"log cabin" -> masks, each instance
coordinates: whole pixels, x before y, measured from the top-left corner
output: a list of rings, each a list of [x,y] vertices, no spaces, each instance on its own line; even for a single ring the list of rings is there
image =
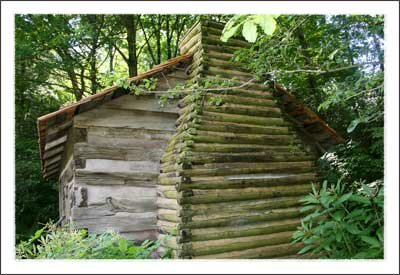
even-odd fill
[[[219,40],[224,24],[202,20],[192,26],[180,40],[180,55],[156,66],[144,73],[130,79],[131,83],[138,84],[149,78],[157,78],[156,89],[137,96],[119,86],[111,87],[37,119],[43,178],[59,180],[59,214],[62,221],[98,234],[109,228],[118,232],[124,237],[139,242],[146,239],[163,240],[159,253],[169,250],[175,258],[203,259],[256,258],[294,258],[302,244],[291,244],[291,236],[300,222],[301,215],[299,199],[311,191],[311,182],[318,183],[318,173],[315,162],[321,154],[331,146],[344,140],[310,109],[305,106],[287,90],[278,84],[268,85],[254,80],[254,75],[245,68],[232,61],[235,51],[250,45],[238,37],[224,43]],[[183,91],[181,98],[171,100],[167,106],[161,107],[158,101],[167,90],[194,79],[209,78],[232,81],[236,86],[206,91],[202,98],[218,96],[221,102],[217,105],[208,100],[194,100],[190,91]]]

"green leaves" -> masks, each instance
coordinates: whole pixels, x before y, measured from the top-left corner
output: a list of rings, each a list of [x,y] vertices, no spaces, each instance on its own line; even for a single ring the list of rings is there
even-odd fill
[[[328,258],[381,258],[383,254],[383,205],[378,204],[378,200],[381,200],[379,195],[382,191],[377,191],[370,185],[363,184],[361,188],[347,192],[344,184],[340,180],[335,184],[328,184],[325,180],[320,190],[313,190],[313,193],[306,196],[302,201],[305,206],[300,210],[304,213],[309,212],[301,221],[301,225],[293,235],[293,243],[298,242],[303,242],[306,246],[301,249],[298,254],[310,252],[313,254],[324,251]],[[371,202],[377,200],[374,205]]]
[[[259,35],[258,28],[259,27],[265,35],[271,36],[274,32],[276,28],[276,23],[275,18],[279,16],[275,15],[236,15],[231,18],[225,26],[220,39],[224,42],[227,42],[229,38],[233,36],[242,28],[242,34],[245,39],[249,42],[254,43]]]
[[[147,259],[151,258],[151,254],[160,246],[161,242],[157,241],[146,240],[139,246],[134,245],[132,242],[125,239],[118,234],[112,231],[108,231],[98,235],[94,234],[87,234],[86,230],[79,230],[66,226],[59,229],[50,223],[36,233],[28,242],[21,242],[16,248],[16,254],[18,259]],[[41,232],[47,232],[44,234],[38,234]]]
[[[274,32],[276,28],[276,23],[275,18],[279,17],[278,16],[272,15],[255,15],[254,18],[254,22],[259,25],[266,35],[267,35],[271,36]]]
[[[364,205],[370,205],[371,203],[371,201],[367,198],[363,196],[355,194],[353,195],[351,195],[349,199],[350,201],[357,202]]]
[[[373,247],[380,247],[381,245],[381,244],[376,238],[368,236],[361,236],[361,239],[365,242],[369,244]]]
[[[258,33],[257,32],[257,26],[251,21],[247,21],[243,24],[243,28],[242,33],[245,39],[250,42],[255,42],[257,38]]]
[[[355,129],[359,124],[361,122],[360,119],[356,119],[352,120],[347,128],[347,132],[350,133],[354,131]]]

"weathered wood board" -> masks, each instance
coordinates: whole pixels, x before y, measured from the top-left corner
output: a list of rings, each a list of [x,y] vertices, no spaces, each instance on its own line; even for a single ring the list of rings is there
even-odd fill
[[[175,124],[178,115],[176,105],[169,105],[165,108],[160,108],[157,98],[153,95],[139,96],[127,95],[118,98],[92,110],[75,116],[73,123],[73,128],[68,139],[71,144],[70,154],[72,158],[66,170],[68,174],[63,172],[60,188],[60,214],[65,215],[67,220],[82,228],[87,228],[90,232],[99,233],[111,229],[120,233],[127,238],[136,240],[153,239],[157,238],[157,227],[156,223],[157,209],[156,200],[157,196],[156,187],[160,167],[159,163],[167,142],[174,132]]]

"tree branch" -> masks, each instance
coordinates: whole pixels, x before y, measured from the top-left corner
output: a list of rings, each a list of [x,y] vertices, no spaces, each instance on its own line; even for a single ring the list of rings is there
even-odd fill
[[[299,73],[322,74],[333,73],[345,70],[361,67],[367,65],[376,65],[381,64],[378,62],[369,62],[365,63],[361,63],[353,65],[341,67],[336,68],[328,70],[316,69],[304,69],[288,70],[284,71],[280,70],[279,71],[275,70],[268,73],[275,74],[283,74],[288,73],[286,74]]]

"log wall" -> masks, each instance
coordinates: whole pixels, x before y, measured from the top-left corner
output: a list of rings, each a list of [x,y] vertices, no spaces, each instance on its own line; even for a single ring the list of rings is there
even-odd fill
[[[294,257],[302,245],[298,244],[294,245],[290,244],[292,235],[299,223],[301,216],[299,199],[311,190],[311,181],[318,181],[313,155],[306,149],[289,122],[284,117],[272,93],[261,83],[254,83],[241,89],[227,90],[221,95],[223,104],[219,106],[210,105],[207,100],[199,102],[193,101],[193,97],[186,97],[181,100],[176,132],[169,141],[161,161],[157,198],[159,239],[164,240],[164,249],[172,249],[172,255],[177,258],[277,258]],[[253,76],[230,60],[237,48],[246,46],[247,42],[237,39],[230,39],[228,43],[222,43],[219,38],[223,25],[212,22],[203,21],[193,27],[180,44],[182,54],[189,52],[194,53],[193,62],[189,72],[191,77],[206,77],[217,76],[230,79],[235,77],[238,84],[248,81]]]
[[[79,114],[74,117],[72,128],[68,135],[68,157],[69,161],[62,163],[63,171],[60,176],[60,215],[80,228],[85,228],[94,233],[101,233],[108,229],[113,229],[126,238],[138,241],[157,238],[156,223],[157,219],[156,194],[156,185],[160,167],[159,163],[167,142],[175,131],[175,122],[178,116],[176,102],[161,108],[158,102],[158,93],[146,95],[125,95],[104,104],[92,110]],[[169,89],[168,87],[184,80],[185,76],[184,72],[171,72],[166,78],[161,78],[157,85],[157,91]]]

